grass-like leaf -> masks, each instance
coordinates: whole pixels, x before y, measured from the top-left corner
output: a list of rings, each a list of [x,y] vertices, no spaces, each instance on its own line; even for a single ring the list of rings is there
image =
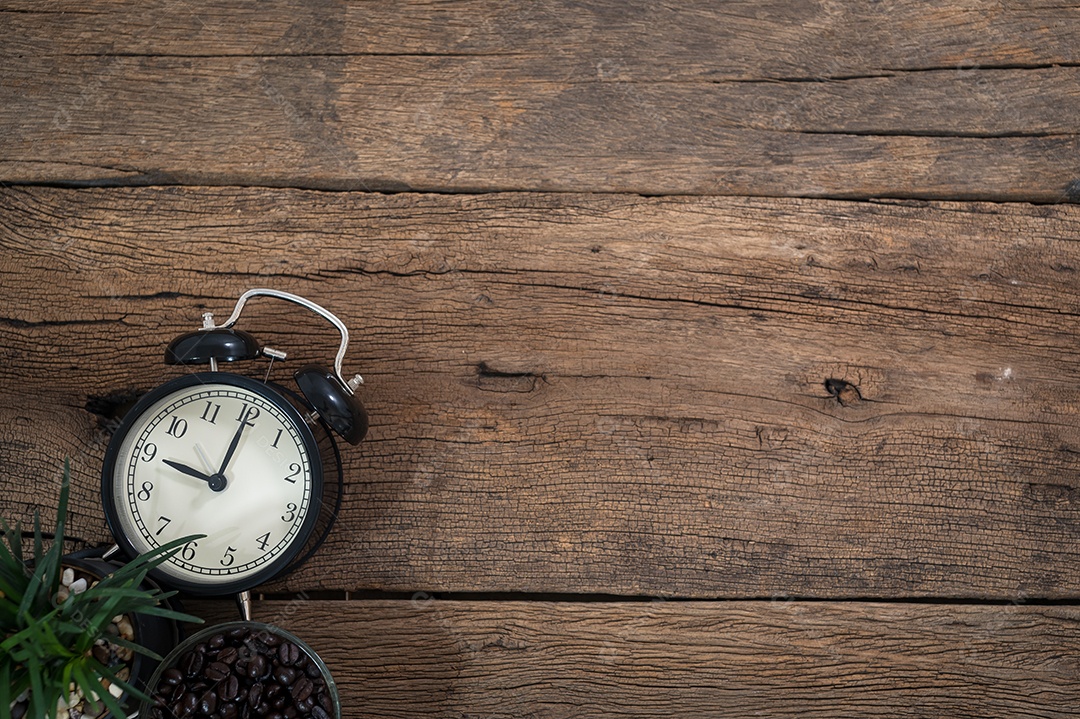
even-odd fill
[[[127,639],[107,633],[114,615],[142,614],[196,623],[202,620],[162,605],[173,593],[142,584],[148,572],[169,559],[187,543],[200,537],[186,537],[166,544],[131,561],[79,594],[71,593],[61,602],[56,602],[63,566],[63,548],[70,488],[70,467],[66,461],[52,543],[46,547],[39,517],[35,513],[32,552],[28,557],[21,527],[0,520],[0,664],[0,719],[11,719],[11,701],[29,689],[29,704],[26,715],[38,719],[55,719],[58,699],[67,699],[70,684],[78,686],[87,700],[93,695],[117,717],[127,716],[121,703],[104,688],[103,679],[123,690],[129,700],[147,698],[129,682],[116,678],[115,667],[106,667],[90,653],[95,643],[102,639],[118,647],[159,659],[155,653]]]

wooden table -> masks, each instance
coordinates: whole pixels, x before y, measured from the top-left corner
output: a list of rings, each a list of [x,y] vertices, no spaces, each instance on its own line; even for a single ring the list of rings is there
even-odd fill
[[[160,364],[164,344],[255,285],[301,293],[336,311],[354,331],[346,370],[362,372],[373,425],[367,442],[345,453],[348,486],[339,525],[322,551],[297,574],[266,588],[255,615],[299,633],[322,652],[342,687],[347,717],[841,717],[1068,717],[1080,703],[1080,345],[1080,6],[1018,2],[617,2],[161,2],[0,0],[0,287],[0,457],[5,514],[19,518],[54,507],[63,457],[75,463],[74,534],[92,543],[108,543],[97,484],[109,428],[131,398],[177,372]],[[251,317],[261,339],[307,361],[331,358],[335,338],[289,309],[266,305]]]

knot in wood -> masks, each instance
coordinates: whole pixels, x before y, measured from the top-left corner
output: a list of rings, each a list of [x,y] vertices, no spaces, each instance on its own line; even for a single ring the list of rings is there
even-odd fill
[[[826,378],[823,383],[826,390],[830,396],[836,399],[841,406],[850,406],[855,404],[862,400],[862,396],[858,386],[842,379],[832,378]]]

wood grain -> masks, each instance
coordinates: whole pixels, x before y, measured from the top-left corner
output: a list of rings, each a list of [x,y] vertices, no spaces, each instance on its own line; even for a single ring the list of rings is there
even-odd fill
[[[255,617],[292,630],[321,653],[339,685],[347,716],[394,717],[652,717],[663,711],[683,717],[1002,717],[1068,718],[1079,701],[1076,624],[1080,617],[1075,607],[1054,607],[775,602],[689,603],[640,603],[446,602],[419,595],[409,602],[256,602]]]
[[[131,184],[238,184],[357,190],[491,191],[506,190],[859,198],[876,197],[1068,201],[1080,199],[1080,137],[1070,119],[1080,112],[1080,13],[1077,8],[942,2],[917,7],[888,2],[863,7],[840,3],[690,4],[673,10],[653,3],[542,3],[524,9],[495,3],[269,3],[252,9],[230,3],[145,5],[111,1],[88,12],[79,4],[3,3],[0,52],[11,59],[0,87],[0,180],[18,183]]]
[[[369,441],[346,454],[349,485],[340,526],[325,549],[280,589],[571,592],[698,597],[884,597],[1073,598],[1080,592],[1077,416],[1080,400],[1076,342],[1080,214],[1069,206],[515,194],[473,196],[391,195],[230,188],[34,189],[0,190],[0,282],[5,289],[0,388],[8,398],[0,457],[14,478],[53,472],[65,453],[80,452],[79,485],[91,497],[105,441],[83,407],[94,398],[147,389],[176,373],[158,364],[166,342],[196,324],[204,308],[226,314],[242,290],[263,285],[299,292],[338,312],[354,333],[345,370],[363,372],[373,423]],[[244,321],[268,344],[290,350],[295,361],[330,361],[334,335],[301,314],[265,304]],[[99,516],[76,523],[83,536],[104,536]],[[31,496],[18,493],[15,507],[26,514]]]

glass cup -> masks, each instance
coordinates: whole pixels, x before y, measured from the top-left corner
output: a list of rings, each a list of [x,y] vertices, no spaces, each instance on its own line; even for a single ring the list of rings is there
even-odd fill
[[[327,714],[334,719],[341,719],[341,707],[336,685],[327,666],[311,647],[291,633],[273,625],[251,621],[233,621],[204,628],[187,638],[166,656],[148,682],[146,692],[152,697],[157,693],[165,671],[178,665],[182,656],[201,643],[206,642],[214,635],[227,633],[234,630],[245,629],[249,631],[248,640],[262,636],[271,635],[296,645],[318,668],[332,704],[332,710]],[[143,702],[137,715],[143,719],[152,719],[155,702]],[[167,709],[162,714],[168,719],[172,719],[173,713]],[[256,719],[256,715],[252,712],[250,716]],[[197,707],[194,713],[198,713]]]

